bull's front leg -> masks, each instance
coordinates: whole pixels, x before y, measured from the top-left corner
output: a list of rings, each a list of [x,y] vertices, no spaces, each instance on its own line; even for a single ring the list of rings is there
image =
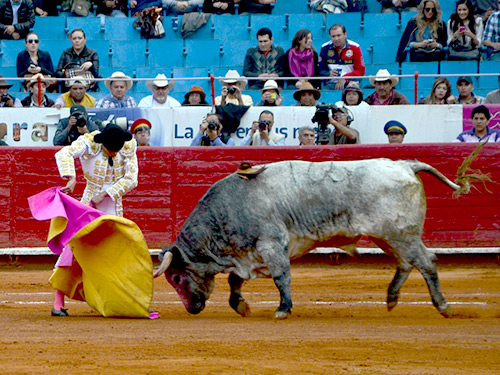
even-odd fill
[[[230,286],[230,294],[229,303],[232,308],[239,314],[244,317],[248,316],[250,312],[249,306],[245,300],[242,296],[241,292],[241,288],[245,280],[233,273],[229,273],[228,282]]]

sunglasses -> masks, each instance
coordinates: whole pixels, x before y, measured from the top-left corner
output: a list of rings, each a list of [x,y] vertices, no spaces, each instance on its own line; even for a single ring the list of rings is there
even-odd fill
[[[29,39],[26,41],[30,44],[34,43],[37,44],[39,43],[39,40],[37,39]]]
[[[436,9],[437,8],[432,8],[426,7],[428,8],[424,8],[425,11],[430,12],[432,11],[433,13]]]

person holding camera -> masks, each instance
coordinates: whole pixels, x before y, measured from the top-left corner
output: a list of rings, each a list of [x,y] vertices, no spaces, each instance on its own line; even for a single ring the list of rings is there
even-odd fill
[[[218,114],[212,113],[207,115],[200,125],[200,130],[193,139],[191,146],[235,146],[235,143],[233,139],[222,133],[223,126],[222,123],[222,117]]]
[[[229,70],[226,74],[224,78],[220,81],[223,86],[221,92],[221,96],[217,96],[215,99],[215,105],[221,105],[232,104],[237,105],[252,106],[253,102],[252,97],[248,95],[242,94],[242,90],[246,87],[247,81],[245,77],[240,75],[236,70]]]
[[[240,146],[266,146],[264,145],[273,146],[281,146],[285,145],[285,136],[272,131],[274,123],[274,115],[270,110],[265,110],[260,113],[259,120],[252,123],[252,127],[250,131],[240,144]]]
[[[4,75],[0,74],[0,107],[9,107],[13,108],[14,107],[19,108],[17,107],[22,107],[21,101],[18,99],[11,96],[8,92],[9,88],[13,86],[12,84],[8,84],[6,80],[4,79]]]
[[[88,116],[85,108],[83,105],[79,104],[70,108],[70,117],[62,119],[59,121],[57,129],[54,136],[53,143],[55,145],[64,145],[62,146],[70,145],[82,135],[93,131],[100,130],[100,127],[95,123],[88,120]]]
[[[41,74],[35,74],[32,78],[27,85],[27,89],[32,93],[21,101],[22,107],[53,107],[55,102],[46,95],[47,86],[47,82],[44,80],[44,76]],[[38,78],[42,79],[39,84]],[[39,103],[39,97],[42,100]]]
[[[280,88],[275,80],[268,80],[264,85],[264,87],[260,90],[262,94],[261,100],[255,106],[281,106],[282,100],[281,93],[282,89]]]
[[[333,125],[335,129],[330,135],[329,145],[346,144],[360,144],[359,136],[359,132],[355,129],[350,128],[350,124],[353,120],[352,115],[347,108],[343,107],[334,107],[328,115],[329,120],[329,124]]]

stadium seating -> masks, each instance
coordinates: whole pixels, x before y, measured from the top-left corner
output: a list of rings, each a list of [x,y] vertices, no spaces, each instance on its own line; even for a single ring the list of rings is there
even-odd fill
[[[104,26],[105,40],[135,40],[140,39],[140,33],[138,30],[134,29],[132,25],[136,18],[129,17],[125,18],[121,17],[106,17]]]
[[[291,14],[289,17],[289,29],[288,33],[289,37],[288,40],[292,41],[297,31],[301,29],[306,29],[311,31],[313,39],[324,41],[330,39],[326,25],[325,15],[320,13],[313,13],[309,14]]]
[[[193,85],[197,85],[203,88],[206,94],[210,91],[210,80],[182,80],[182,78],[209,77],[210,68],[206,67],[196,68],[181,68],[173,67],[173,78],[180,79],[176,81],[175,90],[177,92],[188,92]]]
[[[153,67],[185,67],[186,53],[184,42],[183,40],[174,40],[152,39],[148,40],[145,58],[146,58],[146,66]]]
[[[0,61],[2,67],[16,67],[17,56],[21,51],[25,50],[25,46],[22,41],[8,40],[1,40],[0,45]]]
[[[38,35],[40,39],[54,39],[58,40],[63,39],[67,39],[68,35],[66,29],[66,18],[62,16],[50,16],[46,17],[36,17],[36,21],[33,30]]]
[[[105,39],[105,22],[101,22],[101,17],[89,16],[87,17],[67,17],[66,31],[69,33],[75,29],[80,28],[85,31],[85,35],[88,41],[95,40],[100,40]]]

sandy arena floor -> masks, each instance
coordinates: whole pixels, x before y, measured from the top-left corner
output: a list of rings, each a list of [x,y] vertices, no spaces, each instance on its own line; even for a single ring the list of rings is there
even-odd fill
[[[0,259],[0,338],[1,374],[304,374],[468,374],[500,374],[500,260],[493,256],[440,259],[438,265],[442,288],[455,313],[452,319],[444,319],[431,304],[426,286],[421,275],[414,271],[403,287],[399,305],[390,313],[385,306],[386,290],[395,270],[393,263],[385,258],[363,257],[360,263],[341,258],[339,263],[324,256],[319,261],[317,257],[309,257],[292,267],[292,290],[294,301],[294,314],[286,321],[274,321],[272,317],[279,300],[278,292],[270,279],[253,280],[244,285],[243,292],[252,309],[251,317],[241,318],[228,305],[227,275],[218,275],[216,288],[205,310],[197,316],[188,315],[173,290],[163,277],[156,280],[153,307],[161,313],[161,320],[107,319],[95,313],[84,303],[68,301],[70,318],[56,318],[49,316],[53,294],[48,282],[54,259]]]

